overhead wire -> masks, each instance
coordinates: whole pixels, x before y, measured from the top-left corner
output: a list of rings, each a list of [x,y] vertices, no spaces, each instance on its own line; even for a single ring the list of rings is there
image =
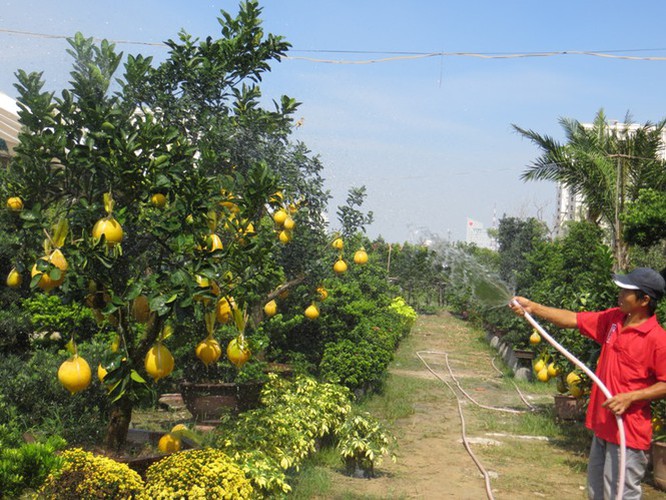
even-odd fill
[[[643,56],[629,55],[625,53],[665,51],[666,48],[635,48],[629,49],[595,50],[564,50],[531,52],[527,51],[511,53],[505,52],[488,52],[444,51],[428,52],[406,51],[378,51],[358,50],[322,49],[290,49],[291,53],[304,53],[373,54],[386,54],[390,57],[354,60],[348,59],[329,59],[295,55],[284,55],[280,59],[291,60],[300,60],[317,63],[336,64],[348,64],[353,65],[381,63],[437,57],[466,57],[486,59],[511,59],[575,55],[623,60],[644,61],[666,61],[666,56],[657,56],[653,55]],[[71,36],[18,30],[6,28],[0,28],[0,33],[36,38],[55,39],[67,39]],[[109,42],[117,44],[138,45],[161,47],[168,47],[164,42],[150,42],[133,40],[111,39],[105,39]],[[92,37],[96,42],[104,39],[97,37]]]

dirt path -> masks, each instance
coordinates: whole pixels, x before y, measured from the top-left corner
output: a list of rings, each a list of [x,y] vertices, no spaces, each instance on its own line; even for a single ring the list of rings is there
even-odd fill
[[[495,353],[481,338],[481,333],[447,314],[420,317],[410,337],[404,340],[391,368],[386,393],[396,384],[410,388],[408,401],[392,401],[389,394],[369,403],[370,411],[372,406],[408,404],[412,407],[407,416],[397,419],[391,427],[399,440],[398,463],[385,461],[378,470],[378,477],[371,480],[351,478],[338,471],[329,471],[331,489],[319,498],[350,499],[358,498],[373,499],[480,499],[487,498],[484,479],[461,442],[461,423],[456,399],[448,387],[429,372],[416,355],[416,351],[447,351],[451,368],[465,390],[482,404],[525,409],[511,382],[497,374],[491,363]],[[479,409],[466,400],[463,404],[463,413],[473,452],[490,474],[493,496],[497,499],[527,499],[553,497],[568,499],[585,499],[585,443],[558,443],[555,438],[531,437],[530,416],[517,416]],[[532,404],[547,410],[552,402],[552,392],[546,387],[539,392],[523,392]],[[446,380],[451,381],[444,355],[423,355],[434,371]],[[666,498],[663,494],[646,485],[644,491],[646,499]],[[573,430],[585,437],[585,433],[578,424],[571,424]],[[385,407],[376,413],[388,412]]]

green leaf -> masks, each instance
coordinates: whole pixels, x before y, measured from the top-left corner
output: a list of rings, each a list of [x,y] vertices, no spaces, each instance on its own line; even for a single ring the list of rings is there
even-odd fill
[[[130,375],[131,379],[135,381],[142,384],[146,384],[146,381],[136,370],[132,369]]]

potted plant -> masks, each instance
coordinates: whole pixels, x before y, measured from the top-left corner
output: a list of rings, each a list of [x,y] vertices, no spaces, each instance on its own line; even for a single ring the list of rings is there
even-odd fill
[[[335,429],[338,440],[337,448],[345,465],[346,470],[349,475],[368,478],[374,477],[374,467],[382,462],[384,456],[388,454],[395,463],[396,457],[393,451],[395,444],[395,439],[385,427],[367,412],[351,414],[339,429]]]
[[[554,395],[554,412],[556,420],[563,420],[584,421],[585,417],[588,400],[587,396],[590,392],[591,382],[584,374],[573,371],[568,373],[560,372],[557,376],[557,386],[559,394]]]
[[[192,360],[184,370],[185,381],[179,385],[185,406],[198,422],[216,423],[224,413],[237,413],[257,407],[262,386],[268,378],[264,370],[265,362],[251,356],[252,348],[261,346],[257,343],[245,338],[245,332],[248,316],[246,309],[242,310],[229,301],[229,318],[233,318],[233,327],[224,326],[221,331],[224,336],[223,347],[213,338],[216,318],[224,323],[224,316],[217,311],[208,311],[205,315],[208,337],[201,342],[196,350],[197,360]],[[222,356],[223,349],[226,355]]]

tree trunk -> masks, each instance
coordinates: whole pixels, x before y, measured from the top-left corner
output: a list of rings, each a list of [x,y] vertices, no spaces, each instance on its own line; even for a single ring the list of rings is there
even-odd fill
[[[113,405],[110,413],[109,424],[107,429],[106,442],[106,447],[108,450],[118,452],[123,445],[125,444],[132,415],[132,402],[129,397],[123,397]]]

